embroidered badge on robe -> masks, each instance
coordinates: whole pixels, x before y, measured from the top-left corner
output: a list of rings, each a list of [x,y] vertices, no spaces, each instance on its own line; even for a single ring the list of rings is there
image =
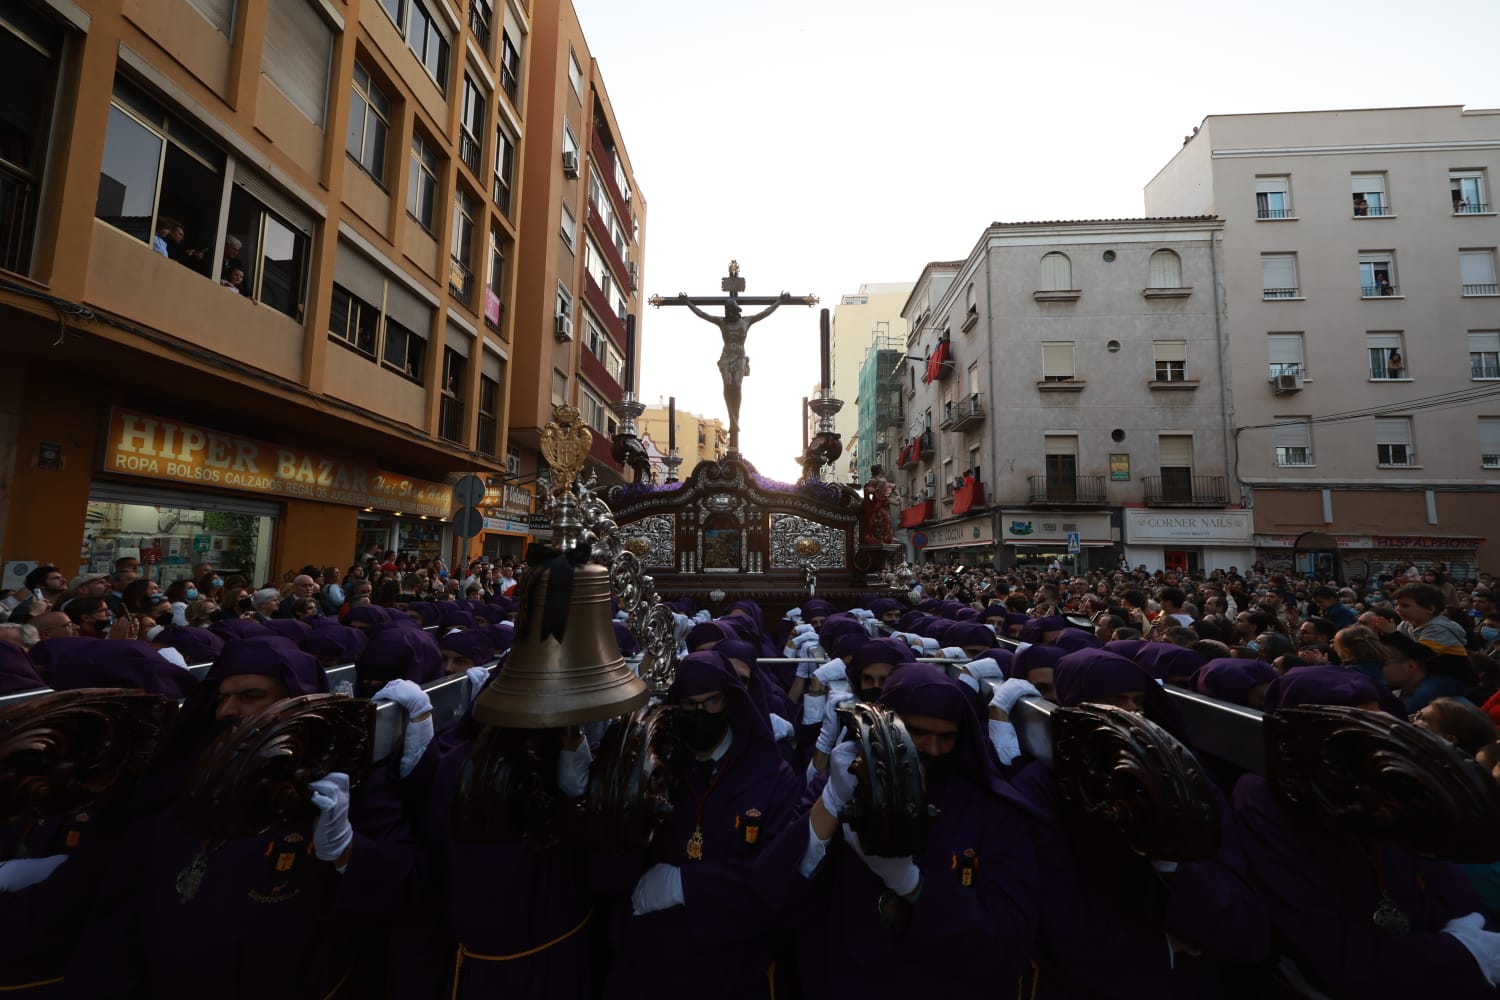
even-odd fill
[[[742,830],[743,842],[747,845],[754,845],[758,843],[761,825],[761,811],[752,808],[746,811],[743,817],[735,816],[735,828]]]
[[[973,886],[979,866],[979,860],[974,850],[970,848],[963,851],[961,855],[957,853],[951,855],[950,868],[958,874],[960,885],[967,888]]]

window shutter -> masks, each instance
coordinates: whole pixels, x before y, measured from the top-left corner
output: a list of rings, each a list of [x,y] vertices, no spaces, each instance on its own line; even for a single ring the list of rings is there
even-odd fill
[[[1479,438],[1482,456],[1500,456],[1500,418],[1490,417],[1480,417],[1479,422]]]
[[[1469,333],[1469,352],[1474,353],[1500,352],[1500,332]]]
[[[482,351],[481,369],[482,375],[493,380],[498,384],[503,382],[503,362],[500,356],[490,350]]]
[[[1049,456],[1071,456],[1076,458],[1078,454],[1078,439],[1076,435],[1054,435],[1050,434],[1044,436],[1044,444],[1045,454]]]
[[[1044,376],[1051,377],[1066,377],[1070,378],[1074,377],[1073,356],[1073,342],[1068,342],[1043,343],[1044,359],[1043,357]]]
[[[261,67],[262,71],[292,103],[319,128],[324,128],[332,44],[332,28],[307,0],[268,0],[268,15]]]
[[[1385,185],[1384,176],[1379,174],[1353,174],[1352,179],[1352,194],[1359,194],[1384,193]]]
[[[1186,362],[1186,341],[1155,341],[1153,345],[1154,353],[1154,360],[1160,362]]]
[[[1411,437],[1409,420],[1403,418],[1377,418],[1375,422],[1376,438],[1378,444],[1389,444],[1410,445]]]
[[[1270,334],[1268,338],[1268,359],[1270,364],[1301,364],[1303,360],[1303,351],[1302,336],[1295,334]]]
[[[190,4],[222,34],[228,37],[232,37],[233,18],[235,6],[235,0],[187,0]]]
[[[387,282],[386,297],[386,314],[424,340],[428,339],[431,327],[433,312],[432,307],[398,282],[392,280]]]
[[[251,169],[236,163],[234,179],[235,183],[294,228],[311,238],[314,230],[315,216],[300,205],[283,194]]]
[[[1297,288],[1295,255],[1263,255],[1261,259],[1263,288]]]
[[[1174,251],[1163,249],[1153,253],[1150,259],[1150,288],[1182,288],[1181,259]]]
[[[383,273],[365,256],[341,241],[337,248],[335,271],[335,281],[354,295],[378,309],[383,301],[385,280]]]
[[[1043,256],[1041,263],[1041,290],[1072,290],[1071,263],[1066,255],[1056,252],[1051,252]]]
[[[1256,180],[1255,193],[1287,193],[1289,189],[1288,179],[1284,177],[1261,177]]]
[[[1160,465],[1164,468],[1192,468],[1192,437],[1188,435],[1159,435],[1159,447]]]
[[[1460,252],[1461,284],[1466,285],[1495,285],[1494,257],[1490,251]]]
[[[1401,348],[1402,335],[1398,333],[1368,333],[1367,338],[1367,347],[1371,349],[1397,350]]]
[[[1273,435],[1274,447],[1281,448],[1305,448],[1310,447],[1310,424],[1305,418],[1278,418],[1285,422],[1279,422],[1273,425]]]

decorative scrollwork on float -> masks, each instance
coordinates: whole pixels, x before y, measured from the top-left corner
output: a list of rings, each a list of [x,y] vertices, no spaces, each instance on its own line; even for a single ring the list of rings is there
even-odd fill
[[[183,830],[194,836],[225,838],[253,835],[277,823],[311,818],[315,814],[306,785],[336,770],[350,775],[351,784],[358,784],[372,767],[376,707],[366,700],[328,694],[308,694],[278,701],[220,736],[203,752],[177,804]]]
[[[928,820],[936,813],[927,803],[925,782],[916,748],[899,715],[875,703],[850,702],[837,710],[847,730],[855,735],[856,757],[851,769],[858,778],[855,797],[842,814],[859,836],[861,845],[867,854],[894,857],[923,854],[926,848]]]
[[[1309,706],[1279,710],[1264,719],[1268,781],[1281,799],[1328,828],[1370,836],[1422,855],[1459,863],[1488,864],[1500,861],[1500,785],[1472,760],[1432,732],[1381,712],[1346,707]]]
[[[1137,714],[1110,705],[1088,704],[1075,708],[1061,708],[1052,712],[1053,771],[1062,801],[1086,819],[1106,829],[1138,854],[1163,861],[1194,861],[1214,856],[1221,839],[1220,815],[1210,782],[1192,752],[1163,728]]]
[[[22,817],[42,818],[58,816],[125,794],[145,770],[177,712],[177,703],[165,695],[130,689],[90,688],[56,692],[32,698],[0,714],[0,824]]]
[[[588,844],[614,851],[639,851],[649,844],[659,823],[673,812],[672,799],[675,788],[671,770],[667,765],[676,744],[670,724],[676,709],[670,705],[653,704],[637,710],[633,715],[617,720],[606,733],[594,763],[585,806],[585,836]]]
[[[668,515],[650,515],[621,529],[624,547],[635,554],[644,566],[671,567],[675,565],[675,526],[673,518]]]
[[[770,518],[771,530],[770,543],[771,565],[773,569],[799,568],[810,566],[815,569],[845,569],[845,534],[834,527],[795,514],[772,514]]]

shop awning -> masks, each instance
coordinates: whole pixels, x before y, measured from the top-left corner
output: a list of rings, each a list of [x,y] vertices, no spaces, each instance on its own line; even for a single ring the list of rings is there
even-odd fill
[[[983,506],[984,500],[984,489],[981,483],[970,478],[965,480],[965,484],[954,492],[953,514],[957,515],[964,514],[973,508]]]
[[[919,503],[903,509],[900,516],[900,528],[914,528],[918,526],[927,518],[931,516],[932,501],[926,500]]]

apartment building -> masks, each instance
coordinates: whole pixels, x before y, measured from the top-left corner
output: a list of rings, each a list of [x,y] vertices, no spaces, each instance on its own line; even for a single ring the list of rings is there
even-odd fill
[[[874,339],[900,332],[903,327],[899,311],[913,288],[909,282],[862,283],[857,292],[841,296],[830,317],[832,390],[835,397],[844,400],[844,406],[835,418],[834,429],[840,436],[844,452],[838,466],[862,483],[868,476],[868,461],[861,472],[859,457],[862,448],[860,411],[861,371],[868,349]]]
[[[699,462],[722,459],[727,451],[728,439],[727,430],[722,420],[680,410],[675,411],[676,446],[681,462],[677,470],[678,479],[686,479]],[[668,407],[660,400],[658,405],[647,407],[638,422],[643,441],[649,441],[648,453],[652,455],[652,465],[658,483],[666,480],[666,467],[660,460],[670,455],[672,419]]]
[[[624,481],[621,466],[609,454],[619,420],[609,406],[622,397],[627,379],[627,316],[639,316],[647,205],[636,180],[597,60],[591,55],[575,10],[569,0],[535,0],[531,25],[531,52],[525,93],[527,141],[522,170],[526,192],[525,217],[519,244],[519,282],[515,305],[516,337],[510,405],[510,469],[524,482],[549,478],[538,448],[539,436],[557,403],[572,403],[596,434],[588,466],[603,486]],[[639,372],[640,345],[637,341],[634,376]]]
[[[515,165],[524,145],[520,93],[532,14],[525,2],[451,4],[442,0],[162,0],[127,4],[65,0],[14,0],[0,14],[0,62],[16,96],[5,114],[0,181],[7,210],[0,219],[0,302],[11,355],[3,373],[3,545],[7,560],[51,559],[70,571],[133,554],[160,580],[177,579],[203,561],[261,582],[308,563],[345,566],[365,543],[450,558],[462,553],[447,523],[457,476],[502,471],[514,337],[515,257],[521,194]]]
[[[928,264],[905,305],[905,419],[891,464],[908,503],[900,518],[910,544],[934,561],[1008,565],[1061,561],[1081,569],[1112,569],[1123,556],[1133,565],[1199,571],[1249,565],[1250,516],[1237,506],[1228,462],[1229,402],[1222,377],[1224,304],[1215,281],[1215,242],[1222,224],[1210,215],[1201,217],[991,224],[965,260]]]
[[[1500,111],[1447,106],[1318,112],[1210,116],[1144,189],[1147,214],[1215,214],[1225,220],[1220,265],[1229,305],[1229,361],[1235,410],[1234,462],[1254,513],[1256,555],[1270,564],[1305,574],[1325,569],[1353,576],[1442,560],[1460,574],[1500,569],[1494,512],[1500,487],[1500,293],[1495,270],[1500,221],[1491,184],[1500,168]]]

